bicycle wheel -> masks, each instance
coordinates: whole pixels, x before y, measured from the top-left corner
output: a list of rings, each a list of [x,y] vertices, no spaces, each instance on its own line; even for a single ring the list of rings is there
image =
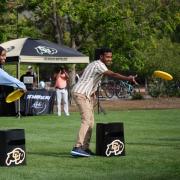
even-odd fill
[[[106,82],[101,84],[101,88],[104,92],[106,96],[106,97],[111,98],[114,96],[114,82]]]
[[[119,98],[127,98],[129,96],[128,89],[122,84],[117,84],[116,87],[116,96]]]

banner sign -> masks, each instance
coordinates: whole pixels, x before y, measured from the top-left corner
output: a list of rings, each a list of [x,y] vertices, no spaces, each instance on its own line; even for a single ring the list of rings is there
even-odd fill
[[[53,112],[54,101],[55,97],[55,91],[49,91],[42,89],[44,90],[39,90],[29,91],[27,92],[24,98],[26,103],[25,114],[28,115],[36,115],[45,114],[49,114]]]

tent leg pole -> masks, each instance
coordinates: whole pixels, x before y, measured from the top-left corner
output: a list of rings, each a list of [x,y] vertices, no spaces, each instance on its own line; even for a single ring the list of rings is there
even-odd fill
[[[20,118],[21,117],[20,108],[21,108],[20,104],[20,100],[18,100],[18,108],[17,117]]]
[[[19,119],[21,117],[21,113],[20,112],[21,108],[20,99],[18,101],[18,106],[17,110],[18,108],[17,115],[16,115]],[[18,61],[17,68],[17,78],[20,79],[20,63]]]

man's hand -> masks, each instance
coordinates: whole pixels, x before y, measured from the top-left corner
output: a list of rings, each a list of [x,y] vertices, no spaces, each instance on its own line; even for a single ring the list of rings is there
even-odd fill
[[[129,77],[128,75],[129,81],[130,81],[137,85],[138,85],[137,81],[136,80],[137,75],[134,76],[130,75]]]

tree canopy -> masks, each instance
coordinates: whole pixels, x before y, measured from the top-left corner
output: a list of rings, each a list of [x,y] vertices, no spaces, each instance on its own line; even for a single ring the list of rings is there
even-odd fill
[[[179,1],[175,0],[113,0],[109,1],[105,0],[46,0],[2,0],[0,4],[2,8],[0,19],[0,43],[14,38],[27,36],[46,39],[75,48],[88,55],[93,61],[95,49],[104,46],[112,47],[113,53],[113,62],[112,69],[117,72],[136,73],[143,77],[147,77],[151,75],[154,70],[160,69],[172,73],[175,78],[180,79],[179,46],[180,12],[179,14],[180,5]]]

